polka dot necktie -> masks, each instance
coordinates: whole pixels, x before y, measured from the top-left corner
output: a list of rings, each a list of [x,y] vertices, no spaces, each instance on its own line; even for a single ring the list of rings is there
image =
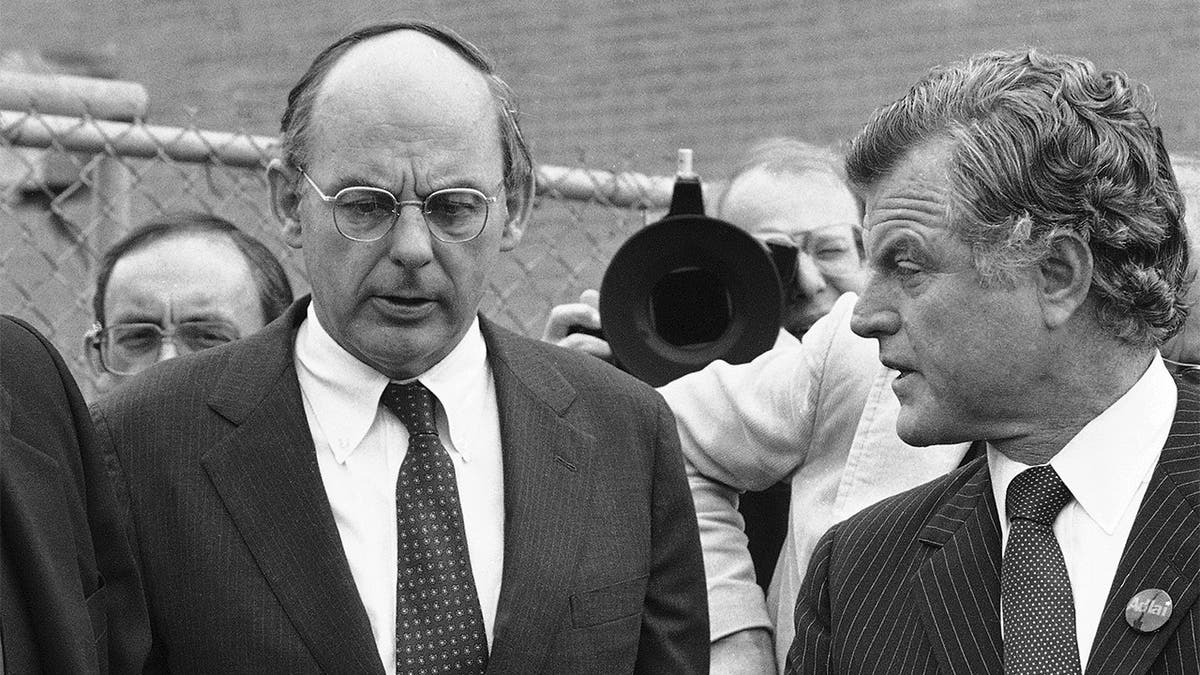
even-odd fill
[[[397,507],[398,564],[396,630],[397,673],[484,673],[488,656],[486,636],[468,554],[453,462],[438,436],[434,419],[436,397],[423,385],[416,381],[406,384],[388,383],[380,402],[401,420],[409,432],[409,447],[399,471],[396,489]]]
[[[1081,670],[1076,631],[1073,597],[1064,559],[1052,527],[1055,518],[1073,496],[1053,468],[1046,465],[1028,468],[1013,479],[1007,490],[1006,507],[1010,523],[1010,531],[1002,562],[1001,581],[1001,598],[1004,620],[1004,666],[1006,675],[1078,674]]]

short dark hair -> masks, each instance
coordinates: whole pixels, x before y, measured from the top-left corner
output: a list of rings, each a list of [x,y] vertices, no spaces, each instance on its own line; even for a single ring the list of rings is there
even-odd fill
[[[169,237],[194,234],[209,234],[227,237],[245,257],[258,291],[264,322],[269,322],[278,317],[293,302],[293,290],[283,267],[274,253],[261,242],[247,234],[225,219],[205,213],[178,210],[147,221],[122,238],[103,254],[98,268],[93,305],[95,319],[101,326],[105,325],[104,298],[114,266],[122,258],[155,242]]]
[[[1070,231],[1088,242],[1094,259],[1091,293],[1099,322],[1116,338],[1130,345],[1159,345],[1179,331],[1187,317],[1188,252],[1184,205],[1159,129],[1149,119],[1154,105],[1147,91],[1119,72],[1098,70],[1089,60],[1070,56],[1048,55],[1030,49],[982,54],[950,66],[934,68],[901,99],[876,111],[851,144],[846,161],[850,183],[860,191],[887,177],[913,149],[941,138],[951,143],[949,228],[971,248],[975,267],[984,282],[1011,282],[1016,271],[1045,259],[1057,237]]]
[[[515,93],[496,73],[491,60],[474,45],[450,29],[419,21],[398,21],[365,27],[346,35],[327,47],[319,54],[289,93],[286,108],[281,119],[283,160],[294,167],[307,167],[311,119],[319,87],[334,64],[354,46],[373,37],[397,31],[409,30],[423,33],[448,47],[484,76],[496,106],[503,156],[504,182],[510,214],[523,215],[531,203],[534,189],[533,161],[517,119],[518,114]]]

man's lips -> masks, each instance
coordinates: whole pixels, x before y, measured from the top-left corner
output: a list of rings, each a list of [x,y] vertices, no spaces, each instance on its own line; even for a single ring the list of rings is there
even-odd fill
[[[433,297],[418,295],[399,295],[390,294],[372,296],[373,303],[383,311],[400,318],[419,318],[433,311],[437,302]]]
[[[386,302],[400,305],[411,306],[418,306],[425,303],[434,302],[434,298],[423,296],[407,296],[381,295],[376,297]]]
[[[889,358],[881,357],[881,363],[886,367],[899,373],[897,379],[902,378],[917,371],[905,366],[905,365],[900,362]]]

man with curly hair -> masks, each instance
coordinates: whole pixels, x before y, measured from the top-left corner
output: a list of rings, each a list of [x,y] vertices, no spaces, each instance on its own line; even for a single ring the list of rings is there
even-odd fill
[[[819,542],[799,594],[787,673],[967,673],[1194,672],[1200,657],[1200,620],[1193,606],[1200,588],[1200,387],[1171,378],[1158,349],[1180,329],[1187,317],[1188,257],[1183,201],[1146,94],[1121,73],[1102,71],[1083,59],[1024,51],[990,53],[932,71],[899,100],[880,109],[853,141],[846,160],[850,181],[866,203],[865,238],[871,275],[851,318],[855,334],[878,341],[880,362],[899,373],[891,386],[899,401],[898,436],[916,446],[986,440],[986,454],[939,479],[876,504],[830,529]]]

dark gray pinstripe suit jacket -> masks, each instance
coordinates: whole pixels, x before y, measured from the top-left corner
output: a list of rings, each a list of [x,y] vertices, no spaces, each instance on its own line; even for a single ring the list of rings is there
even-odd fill
[[[985,457],[941,478],[879,503],[831,529],[820,541],[799,596],[795,619],[798,632],[788,657],[787,673],[951,673],[1003,673],[999,610],[1000,531]],[[1128,675],[1139,673],[1194,675],[1200,672],[1200,622],[1195,604],[1200,588],[1200,388],[1179,382],[1179,400],[1173,426],[1140,508],[1106,603],[1086,673]],[[1124,607],[1139,590],[1161,588],[1176,602],[1169,622],[1155,633],[1137,633],[1125,622]]]
[[[144,373],[94,407],[98,435],[109,451],[144,576],[154,634],[151,669],[204,673],[383,673],[366,614],[357,593],[322,483],[293,365],[292,344],[307,301],[302,300],[260,333],[227,346],[169,361]],[[707,673],[708,633],[705,585],[696,522],[671,414],[654,390],[594,359],[523,338],[483,322],[501,415],[506,510],[504,572],[489,667],[491,673]]]

